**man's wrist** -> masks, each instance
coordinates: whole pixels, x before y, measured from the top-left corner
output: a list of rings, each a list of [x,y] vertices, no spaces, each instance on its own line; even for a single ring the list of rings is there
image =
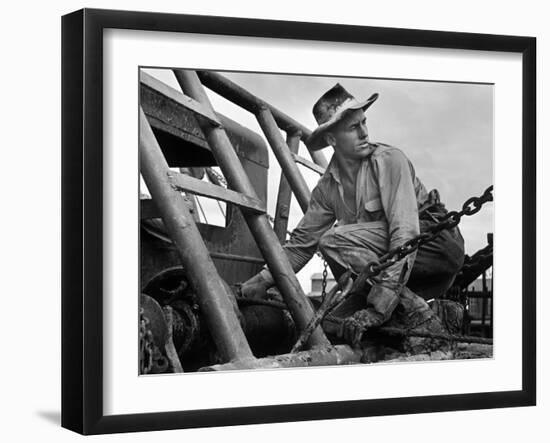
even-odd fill
[[[258,275],[262,278],[265,283],[266,287],[268,288],[274,285],[274,280],[269,270],[267,269],[263,269]]]

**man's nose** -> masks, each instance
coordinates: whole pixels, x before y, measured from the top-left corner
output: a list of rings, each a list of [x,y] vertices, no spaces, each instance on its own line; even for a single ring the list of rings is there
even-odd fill
[[[366,125],[362,124],[360,125],[359,126],[359,136],[362,138],[366,138],[368,135],[368,129]]]

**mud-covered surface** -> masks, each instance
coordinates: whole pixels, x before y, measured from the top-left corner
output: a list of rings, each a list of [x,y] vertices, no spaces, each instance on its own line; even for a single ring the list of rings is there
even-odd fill
[[[365,362],[371,363],[382,362],[388,363],[397,362],[432,361],[445,360],[478,359],[493,358],[493,345],[461,343],[456,343],[443,350],[436,350],[418,353],[404,352],[386,347],[379,349],[375,353],[371,347],[370,353],[371,359]]]

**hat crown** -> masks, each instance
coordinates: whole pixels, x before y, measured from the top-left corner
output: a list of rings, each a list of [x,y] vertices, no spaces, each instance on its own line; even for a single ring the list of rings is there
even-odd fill
[[[343,87],[338,83],[324,94],[314,105],[312,110],[314,117],[319,125],[326,123],[346,105],[350,102],[356,102],[356,99]]]

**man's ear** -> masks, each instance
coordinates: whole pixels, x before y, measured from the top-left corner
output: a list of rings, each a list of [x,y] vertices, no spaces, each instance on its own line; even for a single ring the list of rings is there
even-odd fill
[[[333,134],[329,132],[328,132],[324,135],[325,141],[326,143],[331,146],[334,147],[336,140]]]

